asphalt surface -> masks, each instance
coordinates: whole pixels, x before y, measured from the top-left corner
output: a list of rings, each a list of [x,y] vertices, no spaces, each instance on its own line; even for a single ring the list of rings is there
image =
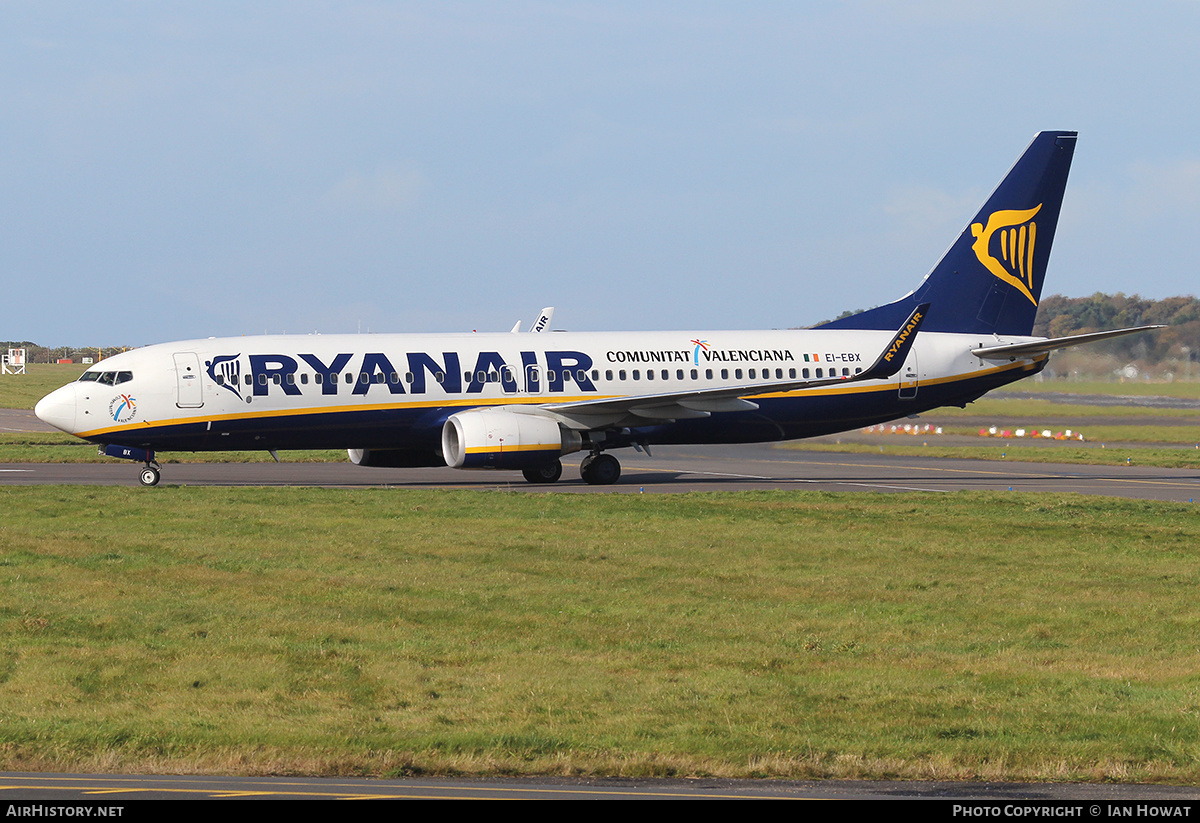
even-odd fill
[[[1189,502],[1200,499],[1200,470],[1145,467],[1136,465],[1099,466],[907,457],[885,454],[841,454],[795,451],[770,444],[656,447],[652,457],[630,451],[620,453],[623,469],[621,480],[613,486],[589,486],[578,478],[578,454],[564,460],[563,479],[552,485],[527,484],[518,472],[462,471],[445,468],[405,469],[373,469],[342,463],[163,464],[163,485],[366,487],[403,488],[451,488],[572,493],[674,493],[704,491],[736,491],[803,488],[827,491],[944,492],[971,490],[1072,493]],[[0,464],[0,485],[61,484],[138,485],[138,463],[116,461],[99,464]]]
[[[950,781],[834,781],[738,780],[711,778],[647,779],[625,778],[425,778],[395,779],[288,777],[214,777],[194,775],[99,775],[0,773],[0,796],[8,806],[8,816],[43,816],[24,811],[21,801],[94,804],[110,810],[106,816],[132,817],[151,808],[135,805],[129,810],[121,804],[146,800],[253,799],[347,800],[470,799],[712,800],[717,799],[855,799],[960,800],[986,804],[989,809],[971,816],[1015,817],[1062,816],[1101,818],[1134,815],[1134,803],[1158,802],[1155,809],[1137,816],[1186,816],[1200,794],[1195,787],[1101,784],[1045,784]],[[1077,812],[1057,815],[1050,807],[1072,800],[1081,802]],[[73,817],[96,816],[75,807]]]

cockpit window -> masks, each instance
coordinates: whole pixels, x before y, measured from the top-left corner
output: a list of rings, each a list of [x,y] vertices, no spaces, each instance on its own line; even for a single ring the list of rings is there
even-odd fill
[[[82,374],[77,382],[97,382],[103,385],[118,385],[133,380],[133,373],[129,371],[109,372],[89,371]]]

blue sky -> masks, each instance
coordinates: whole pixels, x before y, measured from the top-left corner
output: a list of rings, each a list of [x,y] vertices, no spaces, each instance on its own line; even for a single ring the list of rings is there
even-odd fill
[[[1200,3],[946,2],[533,2],[443,2],[0,2],[0,270],[6,293],[0,308],[0,337],[48,344],[135,345],[192,337],[288,332],[506,330],[544,305],[557,305],[555,327],[581,330],[777,328],[806,325],[893,299],[915,287],[1039,129],[1081,131],[1045,291],[1073,296],[1122,291],[1155,298],[1197,292],[1195,262],[1200,214]]]

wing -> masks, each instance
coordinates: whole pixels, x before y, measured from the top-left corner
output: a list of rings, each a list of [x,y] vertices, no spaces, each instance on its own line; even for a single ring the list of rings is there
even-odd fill
[[[757,409],[758,405],[743,397],[771,392],[784,392],[833,385],[841,385],[889,378],[899,371],[906,359],[931,304],[925,303],[917,307],[895,334],[870,368],[852,376],[816,379],[761,382],[710,389],[700,389],[580,401],[523,408],[524,413],[550,413],[571,428],[590,429],[613,425],[629,416],[649,422],[706,417],[715,412],[747,411]]]

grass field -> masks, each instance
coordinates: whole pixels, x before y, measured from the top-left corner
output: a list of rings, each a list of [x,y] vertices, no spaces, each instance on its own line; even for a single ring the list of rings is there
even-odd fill
[[[50,432],[46,433],[28,433],[0,434],[0,463],[111,463],[114,459],[99,455],[96,446],[64,433]],[[217,451],[213,452],[165,452],[158,455],[159,462],[163,464],[188,463],[237,463],[274,462],[267,451]],[[280,462],[340,462],[348,459],[346,450],[279,451]]]
[[[922,413],[922,417],[933,417],[950,420],[963,417],[977,418],[990,416],[1035,422],[1048,419],[1078,420],[1080,425],[1092,418],[1109,418],[1113,417],[1174,420],[1197,420],[1197,412],[1193,410],[1130,405],[1112,406],[1080,404],[1006,396],[1002,393],[994,392],[969,404],[966,408],[942,407]]]
[[[341,774],[470,773],[887,777],[1197,782],[1200,776],[1200,654],[1196,639],[1200,524],[1193,506],[1067,496],[768,494],[637,496],[295,489],[0,487],[5,516],[0,544],[0,769]]]
[[[0,375],[0,408],[25,409],[32,409],[36,402],[53,390],[78,378],[86,367],[78,364],[67,365],[49,364],[27,364],[25,375]]]
[[[1073,394],[1129,396],[1160,396],[1187,399],[1200,399],[1200,381],[1187,381],[1181,380],[1169,382],[1129,381],[1095,381],[1025,380],[1001,389],[999,393],[1034,393],[1055,392]]]
[[[1134,447],[1092,448],[1064,443],[1056,443],[1050,446],[1021,445],[1019,440],[981,440],[981,445],[942,445],[931,439],[926,446],[920,438],[880,438],[880,443],[846,442],[836,444],[795,441],[779,446],[790,450],[858,454],[883,454],[956,459],[1099,465],[1133,465],[1169,468],[1200,468],[1200,451],[1193,447]]]

